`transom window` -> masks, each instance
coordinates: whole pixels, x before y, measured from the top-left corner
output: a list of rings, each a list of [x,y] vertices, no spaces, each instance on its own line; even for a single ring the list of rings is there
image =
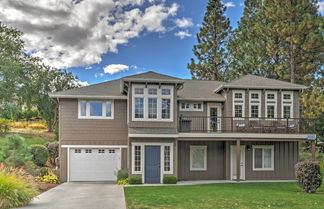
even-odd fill
[[[86,148],[85,153],[92,153],[92,150],[91,149],[87,149]]]
[[[75,149],[74,152],[77,153],[81,153],[81,149]]]
[[[137,84],[133,84],[133,94],[132,119],[134,121],[141,121],[139,120],[145,121],[145,120],[149,121],[153,120],[162,121],[173,121],[173,86],[168,86],[148,85],[148,86]]]
[[[99,148],[98,153],[102,153],[100,154],[105,153],[105,150],[104,149],[100,149]]]
[[[235,94],[234,98],[237,99],[242,99],[243,97],[243,93],[235,93],[234,96]]]
[[[270,100],[274,100],[275,98],[275,94],[271,93],[267,94],[267,99]]]
[[[79,101],[79,117],[80,119],[84,118],[89,119],[113,119],[113,110],[114,106],[113,105],[113,101]]]
[[[183,111],[203,111],[203,104],[202,102],[198,103],[193,103],[181,102],[180,105],[180,110]]]
[[[252,93],[251,96],[252,99],[259,99],[259,94],[257,93]]]
[[[289,94],[283,94],[283,99],[286,100],[290,100],[291,99],[291,95]]]
[[[272,145],[261,145],[263,146],[256,145],[258,146],[253,146],[253,170],[274,170],[274,146]]]
[[[190,146],[190,170],[194,170],[199,171],[207,170],[207,146]]]
[[[108,153],[113,154],[111,153],[115,153],[115,149],[110,149],[109,148]]]

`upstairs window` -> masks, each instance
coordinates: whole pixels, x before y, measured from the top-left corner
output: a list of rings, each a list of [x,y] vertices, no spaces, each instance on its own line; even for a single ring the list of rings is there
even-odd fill
[[[251,90],[249,93],[249,103],[250,117],[253,119],[257,119],[261,117],[261,91],[257,90]]]
[[[113,119],[113,115],[114,109],[113,101],[90,101],[83,100],[79,101],[79,119]]]
[[[203,111],[203,104],[202,102],[196,103],[198,102],[193,103],[185,102],[181,102],[180,105],[180,111]]]
[[[283,118],[293,118],[293,92],[291,91],[282,91],[282,95],[281,112]]]
[[[265,113],[265,117],[270,119],[277,118],[277,91],[266,91],[265,94],[266,94],[265,101],[265,109],[266,107]]]
[[[236,118],[234,119],[239,119],[245,117],[245,90],[233,90],[233,103],[232,116]]]

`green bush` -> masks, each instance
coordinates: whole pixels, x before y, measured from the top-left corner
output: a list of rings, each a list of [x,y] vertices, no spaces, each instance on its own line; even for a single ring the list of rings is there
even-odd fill
[[[122,169],[118,171],[117,176],[117,180],[126,179],[128,178],[128,170],[124,170]]]
[[[317,189],[321,186],[322,180],[321,174],[320,171],[320,166],[318,163],[312,162],[300,162],[295,165],[295,171],[296,177],[298,181],[299,186],[303,189],[308,193],[315,193]]]
[[[176,184],[177,182],[177,178],[174,176],[164,176],[163,179],[163,184]]]
[[[126,179],[121,179],[117,181],[117,185],[128,185],[129,183],[129,182],[128,178],[124,178]]]
[[[9,119],[16,120],[22,119],[23,115],[22,111],[22,107],[16,104],[8,103],[4,103],[0,105],[0,117],[3,118]]]
[[[35,164],[39,166],[44,166],[48,159],[49,155],[49,153],[47,149],[44,145],[40,145],[36,144],[35,145],[31,145],[30,150],[31,155],[32,153],[32,159]]]
[[[39,172],[40,170],[40,176],[43,176],[41,177],[48,175],[49,174],[48,169],[49,168],[43,167],[41,168],[40,168]]]
[[[9,130],[9,123],[12,121],[2,118],[0,118],[0,134],[4,134],[8,132]]]
[[[23,170],[11,169],[4,169],[2,166],[0,169],[0,209],[6,209],[24,206],[28,204],[33,198],[33,197],[37,195],[37,189],[35,185],[32,181],[26,174]]]
[[[8,165],[13,167],[22,166],[26,163],[25,162],[32,160],[32,156],[29,152],[28,147],[26,143],[24,138],[18,135],[14,134],[9,134],[5,136],[5,141],[3,145],[0,149],[0,162],[3,162]]]
[[[129,178],[129,184],[142,184],[142,178],[139,176],[133,176]]]
[[[24,167],[26,171],[26,172],[35,177],[40,175],[40,170],[38,166],[36,165],[35,164],[33,161],[30,161],[26,162]]]

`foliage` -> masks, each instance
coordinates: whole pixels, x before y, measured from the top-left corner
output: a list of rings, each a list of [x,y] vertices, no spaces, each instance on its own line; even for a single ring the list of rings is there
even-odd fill
[[[9,130],[9,123],[10,121],[6,119],[0,118],[0,134],[4,134],[8,132]]]
[[[30,152],[32,155],[32,159],[35,164],[39,166],[44,166],[48,159],[49,155],[49,153],[47,149],[44,145],[35,144],[30,146]]]
[[[53,183],[58,184],[60,183],[58,177],[55,175],[51,173],[50,174],[43,176],[39,176],[35,178],[36,181],[48,183]]]
[[[123,179],[127,179],[128,177],[128,170],[126,170],[120,169],[122,170],[118,170],[117,176],[117,180]]]
[[[56,160],[59,156],[59,143],[57,142],[51,142],[53,143],[48,142],[43,145],[47,148],[49,155],[49,160],[52,165],[56,165]]]
[[[121,179],[120,179],[117,181],[117,185],[128,185],[129,183],[129,179],[127,178],[123,178]]]
[[[27,205],[33,198],[33,197],[37,195],[37,189],[35,185],[29,176],[21,169],[11,169],[0,166],[0,208],[5,209],[14,208]]]
[[[163,179],[163,184],[176,184],[177,182],[177,178],[174,176],[164,176]]]
[[[29,150],[24,138],[19,135],[15,134],[9,134],[5,136],[4,142],[0,150],[0,162],[5,162],[7,165],[15,167],[18,166],[23,166],[25,162],[32,160],[32,156],[29,152]]]
[[[295,169],[296,177],[298,181],[299,186],[303,189],[308,193],[315,193],[316,191],[320,186],[322,182],[322,179],[320,171],[320,166],[318,163],[312,162],[300,162],[296,164]]]
[[[35,164],[33,161],[27,161],[24,166],[26,172],[35,177],[40,175],[40,170],[38,166],[36,165]]]
[[[127,180],[129,180],[129,184],[142,184],[142,177],[140,176],[132,176]]]
[[[227,54],[226,47],[227,39],[231,29],[229,19],[225,16],[226,8],[223,4],[221,0],[210,0],[207,6],[207,8],[200,31],[197,35],[197,45],[194,45],[193,52],[196,57],[198,62],[196,64],[196,60],[192,58],[187,66],[191,73],[192,77],[196,79],[219,80],[224,80],[227,63],[226,62]]]
[[[59,140],[59,129],[57,126],[54,130],[55,138],[55,140]]]
[[[32,123],[28,125],[28,128],[35,129],[47,129],[47,126],[45,124],[39,123]]]
[[[44,167],[41,167],[39,171],[40,171],[40,176],[43,177],[49,174],[48,168]]]

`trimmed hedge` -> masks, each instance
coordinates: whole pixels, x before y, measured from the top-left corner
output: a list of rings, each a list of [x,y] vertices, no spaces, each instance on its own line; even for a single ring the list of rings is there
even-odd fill
[[[139,176],[133,176],[129,178],[129,184],[142,184],[142,178]]]
[[[163,184],[176,184],[177,182],[177,178],[174,176],[164,176],[163,179]]]
[[[295,165],[295,171],[296,177],[298,181],[299,186],[303,189],[308,193],[315,193],[317,189],[321,186],[322,181],[322,177],[320,171],[320,166],[318,163],[312,162],[300,162]]]
[[[44,166],[48,159],[49,155],[49,153],[46,147],[42,145],[34,144],[36,145],[31,145],[30,150],[31,155],[32,153],[32,159],[35,164],[39,166]]]
[[[127,179],[128,177],[128,170],[126,170],[120,169],[122,170],[118,170],[117,177],[117,181],[123,179]]]

